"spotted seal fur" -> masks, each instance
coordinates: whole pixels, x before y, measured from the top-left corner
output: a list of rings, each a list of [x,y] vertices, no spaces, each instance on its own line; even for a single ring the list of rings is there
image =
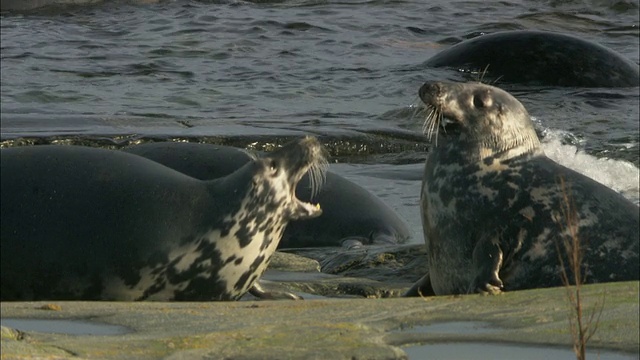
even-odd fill
[[[315,138],[305,137],[261,158],[256,158],[228,176],[210,181],[197,180],[145,158],[124,152],[75,146],[39,146],[1,149],[1,270],[0,295],[3,300],[185,300],[193,301],[236,300],[252,288],[266,268],[289,220],[318,217],[323,211],[318,206],[300,201],[295,195],[295,186],[308,170],[319,185],[327,165],[324,149]]]
[[[496,87],[477,83],[455,83],[427,82],[419,89],[419,96],[431,112],[425,123],[425,130],[431,136],[436,133],[436,144],[427,156],[420,201],[429,272],[406,295],[414,295],[419,291],[428,295],[436,295],[526,289],[561,285],[560,253],[564,259],[563,244],[570,224],[574,224],[584,251],[582,266],[587,282],[639,280],[639,256],[640,220],[638,207],[618,193],[595,181],[555,162],[544,155],[530,118],[524,106],[510,94]],[[437,132],[441,125],[443,129],[439,138]],[[572,207],[564,214],[567,205]]]

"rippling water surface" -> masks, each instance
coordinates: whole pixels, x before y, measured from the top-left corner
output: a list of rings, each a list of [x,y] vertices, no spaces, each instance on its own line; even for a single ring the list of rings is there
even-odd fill
[[[348,152],[364,151],[366,156],[351,161],[370,163],[412,163],[421,162],[428,146],[419,135],[424,113],[416,113],[417,91],[426,79],[476,80],[475,76],[450,70],[425,68],[424,61],[439,51],[466,38],[501,30],[534,29],[564,32],[601,43],[639,62],[638,1],[344,1],[294,0],[268,1],[196,1],[178,0],[147,4],[109,2],[99,5],[18,14],[4,13],[1,19],[1,105],[3,141],[24,136],[97,137],[161,135],[171,137],[282,135],[300,132],[323,134],[336,140]],[[545,88],[500,84],[522,101],[534,118],[541,134],[561,134],[566,144],[576,146],[592,155],[639,163],[639,88],[617,89]],[[402,209],[401,199],[394,206]]]

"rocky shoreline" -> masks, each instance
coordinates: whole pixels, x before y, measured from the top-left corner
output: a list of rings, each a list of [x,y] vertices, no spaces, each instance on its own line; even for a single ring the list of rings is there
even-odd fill
[[[529,344],[572,348],[567,318],[569,309],[564,288],[549,288],[506,293],[494,296],[473,295],[424,298],[348,299],[325,298],[294,301],[186,302],[3,302],[0,306],[3,321],[26,319],[70,320],[125,327],[129,332],[113,335],[74,335],[50,332],[24,331],[2,326],[1,359],[67,358],[90,359],[319,359],[407,359],[401,346],[424,343],[459,342],[479,342]],[[590,342],[590,348],[613,350],[636,357],[639,351],[639,282],[584,285],[582,293],[587,309],[604,299],[604,307],[597,331]],[[399,331],[410,327],[449,322],[480,322],[491,325],[490,331],[452,333]]]

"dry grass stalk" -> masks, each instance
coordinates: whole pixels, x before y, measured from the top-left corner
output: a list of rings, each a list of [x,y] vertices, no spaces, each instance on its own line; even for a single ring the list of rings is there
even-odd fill
[[[604,305],[605,292],[601,301],[595,303],[587,318],[583,317],[584,310],[581,295],[581,285],[586,281],[586,275],[582,269],[584,250],[579,234],[579,223],[578,214],[573,201],[570,196],[570,190],[561,176],[560,186],[563,197],[560,212],[561,218],[565,220],[565,224],[559,221],[560,226],[564,226],[568,233],[562,237],[563,252],[567,257],[567,267],[565,263],[560,246],[556,241],[556,245],[561,271],[560,275],[567,292],[567,297],[571,309],[569,315],[569,324],[573,342],[573,349],[578,360],[586,360],[586,347],[588,342],[597,330]]]

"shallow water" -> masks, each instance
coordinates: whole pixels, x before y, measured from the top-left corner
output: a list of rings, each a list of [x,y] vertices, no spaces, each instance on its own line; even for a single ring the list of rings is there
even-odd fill
[[[451,342],[449,343],[442,343],[414,346],[403,348],[410,360],[426,359],[430,358],[444,360],[502,360],[513,359],[528,360],[551,359],[571,359],[576,357],[571,348],[566,349],[554,347],[532,346],[515,344],[493,343],[465,343]],[[586,354],[588,358],[604,360],[627,360],[638,359],[637,355],[600,350],[588,350]]]
[[[528,360],[547,359],[568,359],[575,358],[572,348],[567,348],[547,346],[540,346],[512,343],[443,341],[441,342],[402,347],[410,359],[434,359],[479,360],[518,359]],[[487,334],[505,331],[505,329],[497,327],[487,322],[469,321],[455,321],[451,322],[434,323],[429,325],[409,327],[399,331],[409,333],[467,335],[472,334]],[[626,353],[595,349],[587,349],[587,357],[604,360],[619,360],[638,359],[637,355]]]
[[[453,334],[482,334],[495,332],[505,329],[497,328],[490,323],[475,321],[454,321],[450,322],[443,322],[420,326],[414,326],[400,330],[401,332],[418,333],[430,333]]]

